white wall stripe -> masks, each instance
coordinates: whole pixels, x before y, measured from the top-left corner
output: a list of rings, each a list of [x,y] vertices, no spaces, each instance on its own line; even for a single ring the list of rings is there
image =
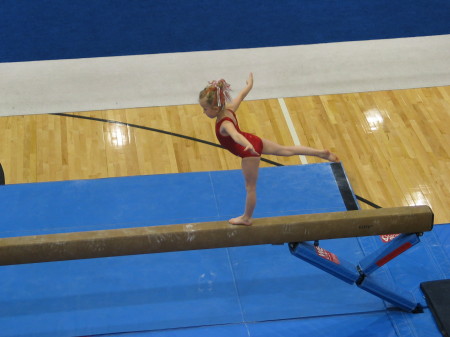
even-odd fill
[[[244,85],[249,72],[254,72],[255,84],[248,100],[373,91],[450,85],[450,35],[438,36],[294,46],[165,54],[9,63],[0,63],[0,116],[83,111],[171,105],[196,104],[198,93],[210,80],[225,78],[236,90]]]
[[[283,98],[278,98],[278,100],[286,122],[291,136],[293,140],[294,144],[300,146],[301,144],[297,134],[291,118],[287,107]],[[308,164],[308,162],[305,156],[301,155],[299,157],[302,164]]]

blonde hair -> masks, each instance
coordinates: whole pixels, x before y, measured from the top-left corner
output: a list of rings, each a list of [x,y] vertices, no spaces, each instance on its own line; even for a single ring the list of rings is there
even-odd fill
[[[230,93],[231,89],[230,85],[223,79],[216,81],[212,81],[200,92],[199,96],[199,100],[206,99],[207,104],[220,107],[222,109],[225,107],[226,103],[231,101]]]

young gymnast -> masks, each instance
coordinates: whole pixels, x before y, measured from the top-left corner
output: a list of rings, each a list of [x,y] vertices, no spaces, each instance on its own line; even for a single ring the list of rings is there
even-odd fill
[[[315,156],[327,160],[335,162],[339,161],[338,157],[334,154],[327,150],[318,150],[313,148],[302,146],[284,146],[265,139],[262,139],[255,135],[240,131],[235,111],[236,113],[241,103],[253,87],[253,74],[250,73],[246,83],[246,87],[232,100],[230,94],[230,85],[224,80],[209,82],[209,85],[202,90],[199,95],[199,103],[203,109],[204,113],[210,118],[216,118],[215,128],[217,137],[221,145],[235,155],[242,158],[242,169],[245,180],[246,194],[245,213],[238,217],[230,219],[229,222],[234,225],[245,225],[250,226],[252,223],[252,217],[256,204],[256,188],[260,159],[261,154],[284,156],[302,155],[311,156]]]

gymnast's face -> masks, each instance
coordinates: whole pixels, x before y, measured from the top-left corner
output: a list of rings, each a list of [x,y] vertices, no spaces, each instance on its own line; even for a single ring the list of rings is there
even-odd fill
[[[212,106],[206,102],[206,99],[201,99],[199,102],[199,103],[203,110],[203,113],[209,117],[210,118],[216,118],[220,110],[219,107],[215,106]]]

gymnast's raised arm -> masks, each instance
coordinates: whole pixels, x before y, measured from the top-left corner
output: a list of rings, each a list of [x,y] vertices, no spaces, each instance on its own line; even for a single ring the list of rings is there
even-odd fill
[[[253,73],[250,73],[248,78],[246,82],[246,87],[242,89],[238,95],[232,100],[232,102],[227,105],[227,107],[235,112],[237,111],[240,105],[240,104],[245,98],[251,90],[253,86]]]

